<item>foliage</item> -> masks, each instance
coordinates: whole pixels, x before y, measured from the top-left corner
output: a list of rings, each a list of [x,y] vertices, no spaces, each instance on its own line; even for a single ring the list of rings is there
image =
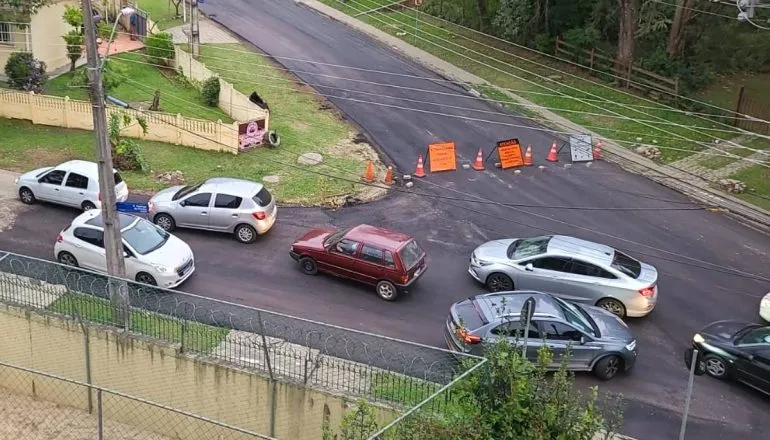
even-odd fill
[[[84,40],[84,37],[78,29],[73,29],[62,37],[66,44],[67,55],[70,61],[70,73],[75,70],[77,60],[82,56]]]
[[[40,93],[47,79],[45,63],[34,58],[32,54],[27,52],[13,52],[9,57],[4,70],[5,74],[8,79],[8,85],[13,88],[25,91]]]
[[[65,23],[69,24],[69,25],[79,29],[84,24],[82,11],[80,8],[66,5],[65,10],[62,17]]]
[[[171,3],[174,5],[175,9],[175,17],[180,17],[180,11],[179,9],[182,3],[182,0],[171,0]]]
[[[0,9],[13,9],[24,15],[33,15],[42,7],[52,4],[54,0],[0,0]]]
[[[102,43],[105,44],[109,43],[110,37],[112,34],[113,41],[115,36],[112,33],[112,26],[104,20],[98,23],[96,28],[97,36],[102,39]]]
[[[216,107],[219,101],[220,87],[220,82],[218,76],[211,76],[203,82],[201,89],[202,98],[207,105],[212,107]]]
[[[115,167],[122,170],[141,171],[146,171],[147,167],[147,163],[143,155],[141,147],[137,141],[131,138],[124,137],[120,134],[123,129],[133,125],[134,121],[141,129],[143,134],[147,134],[147,123],[145,119],[141,117],[133,117],[127,113],[112,112],[110,115],[108,123],[109,139],[111,146]]]
[[[174,47],[172,34],[167,32],[162,32],[153,34],[147,36],[145,44],[147,56],[152,64],[162,64],[168,66],[174,58]]]
[[[331,429],[327,422],[323,424],[322,440],[360,440],[367,439],[377,432],[379,428],[376,418],[375,408],[362,399],[357,402],[354,411],[349,411],[344,415],[339,428],[339,433],[334,433]]]
[[[502,0],[496,15],[493,20],[493,28],[497,30],[498,34],[505,39],[520,44],[526,44],[529,40],[530,36],[533,31],[533,23],[532,16],[534,12],[531,0]]]
[[[126,69],[122,66],[116,63],[112,63],[108,57],[102,70],[102,80],[104,91],[106,95],[122,84],[126,76]],[[86,69],[81,69],[76,71],[73,77],[73,85],[77,85],[85,87],[89,86],[90,82]]]

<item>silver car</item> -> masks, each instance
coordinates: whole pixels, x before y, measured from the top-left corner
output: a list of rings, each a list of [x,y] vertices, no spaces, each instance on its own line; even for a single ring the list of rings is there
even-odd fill
[[[658,294],[657,280],[658,274],[656,269],[608,246],[566,236],[555,235],[516,239],[505,239],[490,241],[478,247],[471,255],[469,273],[492,292],[516,290],[536,290],[552,293],[566,300],[596,305],[620,317],[641,317],[650,313],[655,307]]]
[[[234,178],[212,178],[194,185],[170,187],[159,192],[148,202],[150,219],[165,231],[170,231],[177,227],[199,229],[232,233],[239,242],[246,243],[253,243],[259,235],[266,233],[274,224],[277,214],[276,202],[270,192],[260,183]]]

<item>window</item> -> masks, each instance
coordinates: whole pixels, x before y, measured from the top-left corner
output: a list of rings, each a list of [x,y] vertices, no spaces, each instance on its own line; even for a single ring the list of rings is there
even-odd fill
[[[59,170],[54,170],[42,177],[38,182],[55,185],[61,185],[64,179],[65,175],[65,171]]]
[[[184,206],[199,207],[208,207],[211,197],[211,193],[202,193],[191,196],[184,201]]]
[[[611,266],[615,269],[635,279],[639,277],[641,273],[641,263],[638,261],[622,253],[615,250],[613,259]]]
[[[592,335],[597,336],[597,334],[594,330],[592,325],[587,320],[587,316],[578,305],[567,302],[558,298],[553,298],[561,308],[564,314],[564,319],[572,325],[579,328],[585,332]]]
[[[122,176],[117,172],[115,172],[114,175],[114,180],[116,185],[121,183],[122,182],[123,182]]]
[[[66,186],[79,189],[87,189],[88,187],[89,179],[86,177],[76,173],[70,172],[69,176],[67,177]]]
[[[242,198],[225,194],[217,194],[215,201],[215,207],[217,208],[236,209],[240,207],[242,200]]]
[[[0,43],[12,43],[13,41],[11,25],[8,23],[0,23]]]
[[[347,255],[351,256],[355,255],[359,247],[359,243],[348,239],[344,239],[339,241],[335,247],[337,251]]]
[[[416,265],[425,253],[415,240],[411,240],[399,251],[399,255],[404,266],[407,270],[411,269],[415,265]]]
[[[531,263],[534,267],[539,269],[566,272],[569,270],[569,265],[570,259],[561,257],[544,257],[526,262],[520,264],[524,264]]]
[[[503,336],[511,338],[523,338],[524,336],[522,329],[525,326],[520,321],[517,320],[505,322],[492,329],[491,333],[499,336]],[[529,329],[527,337],[530,339],[541,339],[541,336],[534,323],[531,323]]]
[[[552,237],[550,236],[539,236],[515,241],[508,247],[507,254],[508,258],[516,260],[523,258],[531,257],[545,253],[547,250],[548,245]]]
[[[139,219],[132,227],[122,231],[123,239],[138,253],[144,255],[153,251],[163,246],[168,239],[170,234],[157,227],[148,221]]]
[[[381,249],[366,245],[364,245],[361,252],[361,259],[376,264],[381,265],[385,265],[384,257],[384,253]]]
[[[328,246],[332,244],[333,243],[335,243],[343,237],[349,230],[350,229],[343,229],[335,232],[329,235],[324,241],[324,246]]]
[[[384,259],[385,265],[392,267],[395,267],[395,263],[394,261],[393,254],[389,251],[385,251],[384,254]]]
[[[255,202],[261,207],[267,206],[271,203],[272,199],[272,194],[264,187],[251,199]]]
[[[610,279],[617,279],[614,275],[607,271],[595,265],[581,261],[573,259],[570,272],[574,274],[592,277],[596,277]]]
[[[770,345],[770,327],[762,327],[751,330],[743,336],[737,341],[738,345],[766,344]]]
[[[583,336],[581,332],[565,324],[554,321],[542,321],[540,324],[540,328],[543,334],[543,336],[546,340],[569,341],[580,341],[581,337]]]
[[[197,184],[185,186],[178,191],[172,198],[172,201],[175,201],[192,193],[198,190],[203,184],[203,182]]]
[[[73,235],[77,238],[85,242],[93,245],[99,247],[104,248],[103,232],[99,230],[91,228],[78,228],[74,230]]]

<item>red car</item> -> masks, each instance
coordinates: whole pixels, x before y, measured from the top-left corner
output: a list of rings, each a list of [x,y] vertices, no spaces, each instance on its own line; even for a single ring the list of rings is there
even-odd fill
[[[322,272],[376,286],[376,292],[383,300],[392,301],[401,293],[405,292],[426,270],[426,255],[415,239],[402,233],[368,225],[360,225],[353,228],[339,230],[324,228],[313,229],[295,242],[290,249],[291,258],[300,263],[300,268],[305,274],[312,275]]]

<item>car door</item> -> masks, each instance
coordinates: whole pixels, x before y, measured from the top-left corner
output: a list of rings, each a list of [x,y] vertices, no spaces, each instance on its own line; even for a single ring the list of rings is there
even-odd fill
[[[560,297],[568,300],[592,304],[602,298],[609,296],[617,297],[617,293],[613,285],[618,279],[615,275],[604,269],[596,265],[577,258],[572,258],[567,272],[562,275],[560,281],[561,286],[558,292]]]
[[[76,228],[73,232],[75,239],[72,244],[75,249],[75,255],[81,267],[102,272],[106,272],[106,255],[104,247],[103,232],[93,228]]]
[[[559,292],[561,285],[561,278],[569,269],[570,259],[565,257],[551,256],[543,256],[518,263],[517,275],[513,281],[517,290],[535,290],[547,292]]]
[[[62,198],[61,191],[66,173],[64,170],[57,170],[55,169],[45,174],[45,175],[38,179],[38,184],[35,193],[36,198],[42,200],[51,202],[62,203]]]
[[[64,186],[61,189],[61,195],[64,203],[70,206],[80,207],[82,202],[86,197],[86,193],[89,185],[89,181],[88,177],[82,175],[74,172],[70,172],[66,177]]]
[[[389,264],[386,259],[385,250],[375,246],[367,244],[363,244],[356,263],[355,271],[362,282],[373,285],[382,280],[391,280],[394,278],[395,266],[391,253],[389,260]]]
[[[521,330],[526,326],[517,319],[512,320],[505,321],[488,329],[486,334],[482,338],[485,344],[493,344],[503,338],[507,338],[510,344],[519,348],[523,347],[524,341],[524,332]],[[543,343],[542,337],[534,321],[531,321],[529,329],[527,333],[527,359],[533,361],[537,361],[538,351]]]
[[[770,327],[760,327],[752,330],[747,333],[738,340],[736,344],[736,360],[735,362],[738,379],[746,383],[763,391],[770,393]]]
[[[334,275],[349,279],[360,280],[353,270],[362,244],[353,240],[343,238],[337,242],[330,246],[324,258],[318,263],[323,265],[323,270]]]
[[[587,370],[595,356],[599,353],[600,348],[591,342],[581,331],[566,323],[558,321],[548,320],[538,320],[537,324],[546,344],[554,356],[552,367],[559,368],[564,356],[569,355],[568,368],[572,370]],[[584,342],[581,345],[581,337]]]
[[[214,203],[209,215],[209,228],[214,230],[225,231],[232,231],[239,221],[239,207],[242,205],[243,198],[223,193],[219,193],[214,195]]]
[[[180,200],[179,204],[179,208],[174,214],[174,219],[179,226],[186,227],[206,229],[209,227],[209,218],[210,204],[212,197],[212,193],[197,193]]]

